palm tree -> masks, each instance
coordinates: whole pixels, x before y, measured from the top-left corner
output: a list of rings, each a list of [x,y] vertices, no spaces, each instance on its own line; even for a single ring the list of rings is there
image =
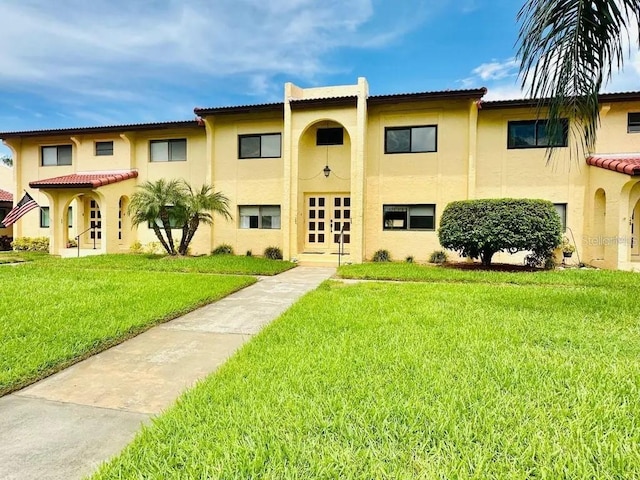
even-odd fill
[[[582,141],[582,150],[593,151],[599,119],[598,95],[602,86],[610,80],[612,72],[622,68],[626,51],[624,41],[640,23],[640,0],[528,0],[517,15],[521,25],[519,37],[520,78],[529,95],[539,100],[539,108],[548,107],[549,133],[552,137],[562,129],[561,117],[568,117],[577,121],[572,123]],[[552,152],[548,149],[548,158]]]
[[[214,219],[212,214],[219,214],[229,221],[232,217],[229,211],[229,199],[220,192],[214,192],[213,187],[209,185],[202,185],[199,190],[194,190],[190,185],[183,183],[184,190],[186,194],[185,198],[178,215],[183,223],[183,228],[182,237],[178,251],[182,255],[186,255],[189,246],[201,222],[208,225],[213,224]]]
[[[148,181],[140,186],[138,191],[132,195],[128,210],[133,226],[145,223],[149,223],[164,249],[171,255],[176,255],[176,252],[171,231],[171,220],[174,215],[172,209],[181,209],[184,202],[184,185],[182,181],[160,179],[154,182]],[[166,236],[166,240],[157,222],[159,218]]]

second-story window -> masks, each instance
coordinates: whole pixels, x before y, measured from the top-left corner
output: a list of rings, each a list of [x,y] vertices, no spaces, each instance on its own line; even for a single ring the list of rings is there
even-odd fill
[[[58,145],[56,146],[45,146],[41,147],[41,166],[53,166],[72,165],[72,145]]]
[[[113,141],[95,141],[95,156],[113,156]]]
[[[277,158],[281,157],[281,133],[275,133],[273,134],[262,134],[240,135],[238,138],[239,159],[264,158]]]
[[[187,161],[187,139],[171,139],[169,140],[152,140],[150,143],[150,162],[156,162]]]
[[[628,130],[627,128],[628,133],[640,133],[640,112],[631,112],[629,113],[628,114]]]
[[[437,151],[437,125],[430,125],[428,126],[396,127],[389,127],[385,128],[385,154],[402,153],[424,153]]]
[[[550,132],[546,120],[508,121],[508,149],[515,149],[557,147],[567,147],[568,125],[568,119],[561,119],[560,128],[555,132]]]

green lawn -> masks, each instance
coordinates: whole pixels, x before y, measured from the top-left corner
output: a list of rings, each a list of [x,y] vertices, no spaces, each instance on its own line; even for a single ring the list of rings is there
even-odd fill
[[[503,276],[473,278],[473,272],[450,272],[452,282],[443,274],[436,283],[364,283],[352,285],[329,281],[307,296],[254,339],[215,374],[184,395],[173,408],[145,428],[121,455],[99,470],[95,479],[146,478],[257,478],[273,479],[340,478],[480,478],[573,478],[623,479],[640,478],[640,302],[635,301],[638,286],[623,272],[582,272],[530,284],[505,283]],[[462,284],[457,273],[469,275]]]
[[[44,260],[30,264],[0,267],[0,395],[20,387],[60,369],[69,364],[141,332],[150,326],[177,316],[204,304],[211,302],[254,282],[255,278],[243,276],[222,276],[126,270],[92,270],[61,267],[66,261]]]
[[[194,257],[170,257],[161,255],[141,254],[111,254],[77,258],[58,259],[59,265],[68,268],[113,269],[140,270],[174,272],[189,272],[250,275],[274,275],[292,268],[296,265],[290,262],[269,260],[261,257],[252,257],[229,255],[221,255]]]
[[[470,270],[430,265],[423,265],[412,263],[389,262],[387,263],[367,263],[342,266],[338,270],[338,276],[348,279],[383,280],[427,282],[497,283],[555,285],[574,285],[612,287],[617,285],[631,287],[640,288],[640,277],[637,273],[616,271],[588,269],[544,270],[529,272],[506,272],[486,270]]]

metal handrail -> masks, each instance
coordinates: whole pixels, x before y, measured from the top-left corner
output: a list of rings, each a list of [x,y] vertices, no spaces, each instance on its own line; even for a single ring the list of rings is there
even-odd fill
[[[96,247],[96,236],[97,238],[96,232],[97,226],[93,225],[87,229],[76,236],[74,238],[76,239],[77,247],[77,255],[79,258],[80,254],[80,237],[84,234],[91,230],[95,231],[94,232],[93,239],[93,248],[95,251]]]

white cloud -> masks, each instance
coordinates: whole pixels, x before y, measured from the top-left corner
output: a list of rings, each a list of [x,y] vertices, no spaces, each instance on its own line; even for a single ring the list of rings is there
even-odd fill
[[[204,75],[218,78],[245,74],[259,90],[267,90],[270,78],[276,75],[312,80],[326,70],[325,59],[327,53],[340,47],[369,48],[386,45],[404,32],[402,24],[378,26],[377,31],[368,25],[373,15],[372,0],[327,0],[320,2],[313,0],[153,0],[130,2],[122,0],[68,0],[60,3],[47,0],[4,0],[0,5],[4,38],[12,41],[0,50],[0,85],[20,85],[22,89],[44,86],[76,91],[82,94],[108,93],[132,82],[188,82],[189,75]]]

